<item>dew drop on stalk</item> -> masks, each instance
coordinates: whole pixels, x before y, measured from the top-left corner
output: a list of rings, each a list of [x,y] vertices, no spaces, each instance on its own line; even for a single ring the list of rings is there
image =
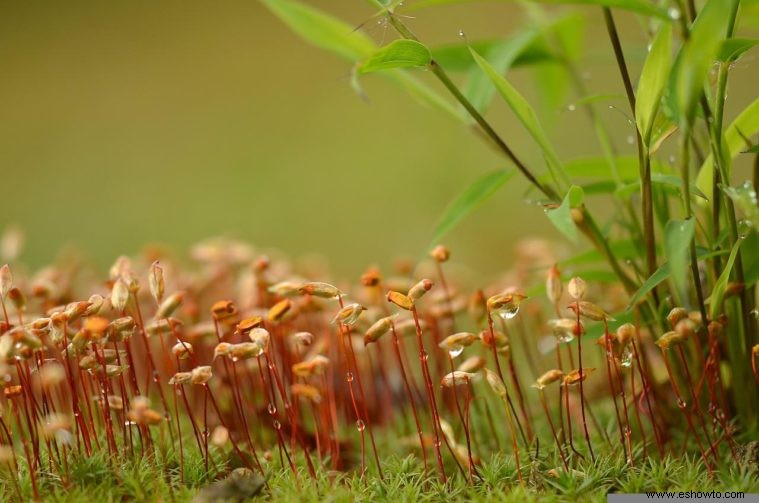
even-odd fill
[[[677,400],[677,404],[680,409],[685,409],[687,406],[686,402],[681,398],[678,398]]]
[[[517,305],[509,304],[500,309],[495,313],[503,319],[508,320],[514,318],[518,314],[519,310],[519,304],[515,303]]]
[[[365,424],[363,420],[359,419],[356,422],[356,426],[359,432],[363,432],[365,428]]]
[[[628,368],[632,365],[633,355],[632,349],[630,345],[626,345],[623,349],[620,358],[620,363],[622,367]]]
[[[575,335],[571,331],[567,330],[568,331],[563,331],[557,338],[560,343],[567,343],[571,342],[575,339]]]
[[[451,358],[455,358],[459,356],[464,350],[464,346],[460,345],[453,345],[448,351],[449,354]]]
[[[680,10],[674,7],[670,7],[667,12],[669,17],[673,20],[677,20],[680,19],[681,14]]]
[[[277,420],[275,419],[272,424],[273,424],[273,426],[276,430],[280,430],[281,428],[281,423]]]
[[[750,314],[754,316],[755,318],[759,318],[759,308],[753,308],[755,309],[751,310]]]
[[[276,406],[272,403],[269,403],[267,409],[270,415],[272,415],[276,414],[277,410]]]
[[[347,382],[351,382],[354,380],[354,376],[352,372],[348,371],[347,373],[346,371],[346,380]]]
[[[575,111],[576,109],[576,105],[574,104],[569,104],[567,108],[570,111]]]
[[[429,355],[425,352],[424,351],[421,355],[421,358],[423,362],[427,362],[429,358]]]

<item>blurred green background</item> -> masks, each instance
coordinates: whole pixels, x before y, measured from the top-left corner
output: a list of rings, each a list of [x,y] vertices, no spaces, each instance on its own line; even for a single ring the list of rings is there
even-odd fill
[[[16,223],[27,235],[25,259],[36,267],[53,259],[62,247],[73,243],[103,267],[119,254],[136,252],[146,243],[162,242],[177,250],[205,237],[226,234],[293,255],[315,253],[327,256],[338,276],[355,276],[369,263],[387,264],[396,256],[420,257],[446,204],[467,185],[487,172],[507,165],[478,138],[438,112],[421,107],[392,84],[375,75],[362,80],[370,101],[365,103],[349,88],[349,64],[303,42],[255,1],[150,1],[120,2],[0,2],[0,184],[0,224]],[[526,184],[517,177],[445,240],[457,258],[484,275],[507,267],[517,239],[532,235],[562,240],[548,224],[539,205],[525,204]],[[471,40],[508,35],[521,27],[525,18],[516,4],[506,2],[448,6],[416,12],[407,22],[429,45],[460,42],[459,29]],[[587,15],[583,73],[593,94],[623,92],[599,12],[581,8]],[[573,95],[560,107],[541,110],[565,160],[600,151],[584,115],[566,111]],[[730,118],[756,96],[755,56],[748,55],[732,73],[727,111]],[[540,156],[500,102],[489,111],[499,130],[529,163],[543,168]],[[633,75],[636,79],[646,49],[643,33],[634,15],[617,14]],[[621,152],[633,154],[625,100],[617,100],[618,109],[599,108]],[[367,2],[336,0],[312,3],[357,26],[373,13]],[[536,98],[536,73],[519,68],[510,74],[516,86],[531,99]],[[374,21],[363,28],[378,41],[389,40],[392,34]]]

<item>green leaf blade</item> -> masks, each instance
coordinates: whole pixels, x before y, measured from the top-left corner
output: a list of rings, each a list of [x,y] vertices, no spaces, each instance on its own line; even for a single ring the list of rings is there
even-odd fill
[[[665,252],[670,268],[673,281],[681,299],[686,298],[686,291],[688,278],[687,274],[688,254],[695,231],[694,220],[692,218],[685,220],[671,220],[665,225],[664,240],[664,246]]]
[[[357,69],[359,73],[363,74],[392,69],[401,68],[406,68],[423,67],[429,64],[431,60],[431,54],[428,48],[419,42],[412,40],[398,39],[383,47],[374,52],[360,62]]]
[[[669,73],[671,48],[672,44],[672,27],[668,24],[663,24],[653,42],[648,56],[644,64],[637,90],[635,116],[639,132],[647,145],[650,143],[651,131],[659,104]]]
[[[584,198],[584,193],[581,187],[573,185],[569,189],[560,206],[554,209],[547,209],[546,214],[554,226],[573,243],[578,243],[578,235],[576,226],[572,217],[571,210],[581,205]]]
[[[513,175],[514,171],[498,170],[483,176],[477,180],[451,202],[444,213],[436,227],[432,241],[435,244],[464,218],[478,207],[506,183]]]

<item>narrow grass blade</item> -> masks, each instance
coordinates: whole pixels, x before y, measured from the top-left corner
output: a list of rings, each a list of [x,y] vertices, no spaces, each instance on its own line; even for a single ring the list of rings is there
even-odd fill
[[[357,68],[358,73],[362,74],[397,68],[404,68],[423,67],[429,64],[431,60],[431,54],[428,48],[419,42],[412,40],[399,39],[394,41],[387,45],[382,47],[361,61]]]
[[[555,227],[571,241],[575,244],[578,240],[578,235],[576,227],[571,214],[571,209],[581,205],[584,197],[584,193],[581,187],[572,185],[569,189],[560,206],[554,209],[546,210],[546,214]]]
[[[513,176],[514,171],[498,170],[485,175],[477,180],[455,199],[450,203],[435,229],[432,244],[436,243],[463,219],[491,196]]]
[[[647,146],[649,146],[652,128],[662,94],[669,75],[670,57],[672,42],[672,26],[663,23],[652,44],[651,49],[644,64],[637,88],[635,117],[639,131]]]
[[[668,263],[670,264],[671,275],[677,291],[682,299],[686,298],[686,291],[688,279],[687,270],[690,245],[694,235],[695,229],[694,220],[692,218],[684,220],[671,220],[666,224],[664,234],[664,248]]]

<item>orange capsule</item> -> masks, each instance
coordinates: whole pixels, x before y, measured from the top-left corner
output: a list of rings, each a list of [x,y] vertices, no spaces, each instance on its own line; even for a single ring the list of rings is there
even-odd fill
[[[163,270],[158,261],[156,260],[151,265],[149,269],[148,276],[149,290],[156,303],[160,304],[162,302],[164,294],[165,286]]]
[[[269,321],[276,322],[282,319],[285,315],[293,306],[292,302],[288,299],[283,299],[270,308],[267,314],[267,318]]]
[[[401,308],[406,310],[410,310],[414,308],[414,303],[412,299],[405,295],[399,292],[395,291],[389,291],[387,294],[387,300],[392,303]]]
[[[462,362],[457,369],[458,370],[466,372],[476,372],[482,369],[486,364],[486,359],[480,356],[471,356]]]
[[[557,369],[553,369],[546,372],[539,377],[537,379],[533,387],[538,389],[542,389],[546,387],[546,386],[555,382],[562,378],[564,374],[561,370]]]
[[[218,321],[226,320],[233,317],[237,314],[237,310],[236,306],[233,301],[229,300],[221,300],[214,303],[211,308],[211,312],[214,319]]]
[[[564,386],[575,385],[581,381],[585,381],[587,378],[595,369],[593,366],[588,368],[583,368],[581,377],[579,369],[574,369],[569,372],[564,376],[563,381]]]
[[[247,336],[249,332],[253,329],[261,326],[263,322],[262,316],[254,316],[252,317],[246,318],[239,322],[236,327],[235,333],[239,335]]]
[[[450,257],[450,253],[448,249],[443,245],[436,245],[430,252],[430,257],[434,259],[436,262],[441,263],[448,261]]]
[[[553,305],[559,302],[562,294],[563,288],[559,270],[555,263],[548,271],[546,282],[546,294],[549,300]]]
[[[411,300],[415,302],[419,300],[422,296],[432,288],[433,284],[431,280],[427,279],[423,279],[418,282],[413,286],[408,291],[407,295]]]
[[[599,306],[587,301],[578,301],[568,306],[568,308],[576,313],[579,311],[580,316],[596,321],[614,321],[614,318],[610,316]]]
[[[333,298],[339,296],[340,292],[338,288],[330,284],[322,282],[310,282],[303,285],[299,288],[301,294],[314,296],[324,298]]]
[[[367,345],[370,343],[376,342],[382,336],[389,331],[392,326],[393,322],[393,316],[389,316],[380,319],[373,324],[367,331],[364,337],[364,344]]]
[[[568,282],[567,290],[570,296],[571,297],[576,300],[581,300],[584,296],[587,290],[587,286],[585,282],[582,278],[578,277],[574,277]]]

